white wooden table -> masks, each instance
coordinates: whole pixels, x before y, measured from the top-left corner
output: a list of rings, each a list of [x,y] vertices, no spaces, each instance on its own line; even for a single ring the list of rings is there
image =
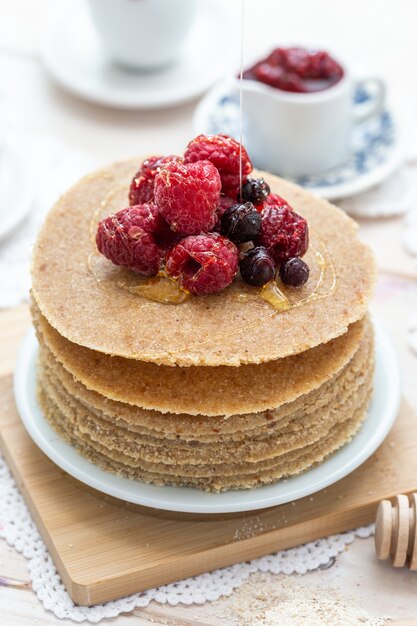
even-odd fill
[[[0,126],[13,131],[39,132],[60,137],[92,154],[98,164],[140,153],[170,153],[182,150],[192,135],[192,117],[195,101],[177,108],[155,112],[128,112],[100,108],[76,99],[52,84],[41,67],[37,55],[46,15],[54,3],[50,0],[16,0],[7,3],[0,0]],[[247,8],[246,47],[250,54],[275,43],[308,42],[333,49],[357,67],[385,74],[394,101],[407,101],[410,114],[417,116],[417,83],[414,70],[417,48],[413,15],[414,0],[352,0],[348,3],[337,3],[332,0],[294,0],[290,3],[277,0],[246,0]],[[417,574],[391,568],[376,561],[373,550],[373,540],[355,541],[330,569],[305,575],[304,579],[312,586],[337,589],[341,596],[350,595],[373,616],[393,616],[398,624],[417,624]],[[372,244],[379,260],[382,271],[373,306],[395,338],[404,373],[404,392],[410,403],[417,407],[417,357],[411,353],[406,344],[407,321],[412,309],[417,310],[417,264],[404,255],[400,245],[402,222],[396,219],[380,222],[368,222],[362,226],[362,236]],[[31,590],[25,559],[0,540],[0,626],[26,626],[73,623],[59,620],[45,611]],[[155,624],[217,626],[231,623],[212,616],[212,607],[165,607],[154,605],[109,621],[116,626]],[[22,333],[28,322],[26,309],[0,311],[1,316],[14,316],[18,321],[16,332]],[[15,354],[1,352],[0,371],[12,372]],[[229,601],[224,599],[216,610],[219,614]],[[387,255],[387,242],[395,242]],[[2,579],[8,579],[8,586],[2,586]]]

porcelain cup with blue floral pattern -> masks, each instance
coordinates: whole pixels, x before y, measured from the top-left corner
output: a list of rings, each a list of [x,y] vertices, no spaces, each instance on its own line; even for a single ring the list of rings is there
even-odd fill
[[[334,85],[322,90],[305,93],[285,91],[256,80],[244,78],[242,81],[243,109],[246,121],[246,146],[258,168],[279,173],[292,178],[314,175],[343,164],[348,159],[352,149],[351,142],[353,126],[379,113],[383,109],[385,98],[385,85],[382,79],[375,77],[357,78],[343,65],[343,76]],[[360,103],[354,101],[354,92],[361,86],[373,94],[372,98]],[[238,97],[240,88],[239,78],[232,78],[230,82],[233,91]]]

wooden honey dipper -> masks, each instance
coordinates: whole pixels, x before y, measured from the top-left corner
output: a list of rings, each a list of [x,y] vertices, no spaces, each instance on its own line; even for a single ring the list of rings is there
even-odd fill
[[[417,570],[417,493],[412,493],[410,499],[405,495],[397,495],[394,499],[393,505],[390,500],[382,500],[378,506],[375,525],[375,546],[378,559],[385,560],[391,556],[393,567],[403,567],[407,562],[407,567],[411,570]]]

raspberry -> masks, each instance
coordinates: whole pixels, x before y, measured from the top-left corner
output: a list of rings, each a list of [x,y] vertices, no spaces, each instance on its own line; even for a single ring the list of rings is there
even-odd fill
[[[232,173],[226,173],[219,171],[222,183],[222,193],[230,197],[236,201],[238,201],[240,194],[240,175]],[[242,185],[246,182],[248,176],[242,176]]]
[[[232,242],[216,233],[209,233],[185,238],[171,250],[166,259],[166,271],[168,275],[178,280],[181,286],[194,295],[203,295],[221,291],[232,282],[238,268],[238,250]]]
[[[182,236],[172,230],[160,213],[156,206],[154,204],[156,212],[156,216],[155,229],[153,233],[156,243],[160,247],[166,252],[181,240]]]
[[[126,208],[112,215],[99,222],[96,237],[97,248],[102,254],[116,265],[125,266],[136,272],[147,275],[153,275],[157,274],[162,265],[164,257],[164,250],[158,243],[159,236],[165,241],[167,237],[167,226],[159,214],[154,204],[149,203]]]
[[[221,226],[221,219],[226,210],[236,203],[233,199],[229,197],[222,194],[220,197],[216,210],[216,221],[215,225],[213,229],[215,231],[220,232]]]
[[[129,203],[131,206],[148,202],[153,200],[154,194],[155,177],[163,165],[173,161],[181,161],[180,157],[176,155],[171,155],[167,156],[153,156],[143,161],[139,169],[133,178],[130,186],[129,199]]]
[[[186,235],[198,234],[202,232],[211,230],[214,226],[216,219],[216,209],[219,203],[221,183],[218,171],[209,161],[199,161],[195,163],[184,164],[179,162],[172,162],[162,167],[155,179],[155,201],[163,216],[170,225],[173,231]]]
[[[299,256],[300,257],[304,255],[308,247],[308,228],[307,221],[292,210],[288,205],[284,206],[267,205],[262,212],[262,219],[259,243],[267,249],[277,263],[280,263],[291,257]]]
[[[242,174],[243,182],[245,182],[247,176],[252,170],[252,164],[244,147],[231,137],[222,134],[216,135],[205,135],[203,134],[198,136],[189,143],[184,154],[184,163],[190,163],[202,160],[208,160],[218,169],[222,183],[222,192],[236,200],[238,196],[240,181],[239,182],[240,166],[240,157],[242,160]]]
[[[258,203],[254,203],[254,205],[260,214],[263,210],[267,205],[286,206],[288,205],[287,201],[278,195],[273,193],[269,193],[266,198],[262,201]]]
[[[288,206],[288,204],[286,200],[277,194],[274,193],[270,193],[267,197],[265,202],[269,205],[284,206]]]
[[[245,148],[232,138],[226,135],[221,134],[217,135],[207,135],[201,134],[191,141],[188,145],[184,155],[184,163],[189,163],[204,160],[208,160],[221,172],[232,174],[239,174],[240,148],[242,153],[242,175],[248,175],[252,170],[252,165]]]

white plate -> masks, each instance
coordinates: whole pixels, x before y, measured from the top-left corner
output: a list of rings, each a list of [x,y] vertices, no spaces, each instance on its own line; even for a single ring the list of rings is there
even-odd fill
[[[31,207],[32,193],[30,177],[20,152],[13,144],[6,139],[2,144],[0,140],[0,240],[7,235],[21,222]]]
[[[230,57],[230,66],[235,64],[235,49],[230,32],[231,15],[226,3],[219,0],[200,0],[201,7],[194,27],[187,40],[181,57],[176,64],[156,72],[137,72],[122,68],[111,62],[96,34],[85,5],[78,0],[72,0],[63,10],[60,2],[60,10],[52,20],[47,30],[41,54],[44,65],[51,75],[61,86],[80,97],[101,105],[125,109],[145,109],[172,106],[198,96],[215,82],[224,73]]]
[[[314,176],[298,178],[293,180],[313,193],[330,200],[340,199],[358,194],[380,183],[393,173],[405,160],[405,148],[398,124],[398,116],[388,106],[381,114],[354,126],[352,133],[352,154],[345,164]],[[240,132],[239,117],[239,104],[236,96],[232,94],[226,81],[212,88],[200,102],[195,111],[193,125],[195,135],[202,133],[212,134],[225,133],[239,139]],[[362,88],[357,90],[355,97],[362,101],[372,96]],[[251,126],[243,115],[243,144]],[[278,174],[272,162],[267,169],[272,173]]]
[[[15,396],[18,409],[25,427],[35,443],[48,457],[69,474],[86,484],[104,493],[129,502],[159,509],[195,513],[225,513],[261,509],[299,499],[321,490],[349,474],[364,462],[380,445],[390,430],[399,409],[400,395],[400,380],[396,354],[384,330],[376,323],[376,365],[374,397],[367,417],[359,433],[346,445],[320,465],[298,476],[270,485],[251,490],[232,491],[218,494],[209,493],[192,488],[148,485],[140,482],[116,476],[100,469],[80,455],[51,428],[43,416],[36,399],[36,367],[37,345],[33,330],[27,335],[20,350],[15,375]]]

